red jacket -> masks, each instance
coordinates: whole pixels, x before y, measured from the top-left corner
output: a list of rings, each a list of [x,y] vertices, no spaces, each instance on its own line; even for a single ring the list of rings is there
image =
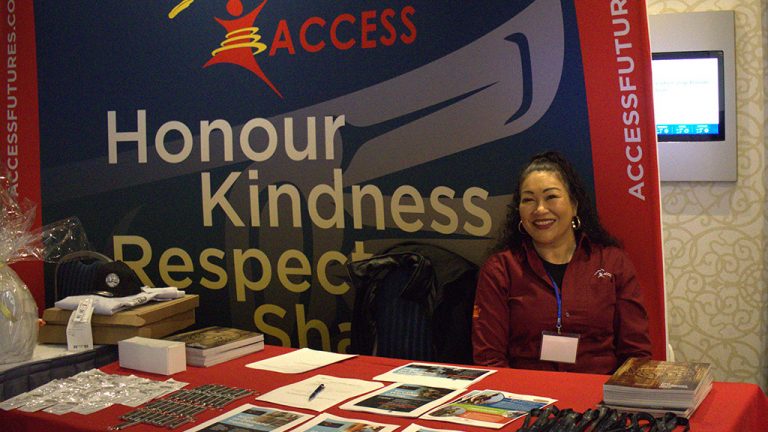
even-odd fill
[[[576,364],[558,363],[539,360],[543,331],[556,331],[557,306],[554,289],[541,260],[530,242],[525,245],[525,253],[516,253],[506,250],[491,256],[484,264],[479,274],[473,318],[473,351],[475,363],[479,365],[532,369],[555,370],[610,374],[629,357],[651,357],[651,346],[648,332],[647,313],[642,301],[642,291],[635,276],[635,268],[621,248],[596,245],[583,236],[568,265],[560,288],[562,299],[562,332],[580,334]]]

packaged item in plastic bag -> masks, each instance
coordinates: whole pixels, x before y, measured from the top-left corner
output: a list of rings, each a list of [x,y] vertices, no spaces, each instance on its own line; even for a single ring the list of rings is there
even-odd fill
[[[38,323],[38,310],[34,299],[26,286],[12,269],[5,264],[0,269],[0,364],[4,364],[25,361],[31,358],[37,341]]]
[[[39,260],[53,262],[71,252],[88,249],[88,242],[81,224],[77,218],[71,218],[56,222],[37,229],[32,229],[35,213],[35,207],[28,199],[19,204],[11,192],[7,176],[0,175],[0,261],[0,364],[4,364],[30,360],[37,342],[38,328],[38,310],[34,299],[26,285],[9,265],[21,261]]]

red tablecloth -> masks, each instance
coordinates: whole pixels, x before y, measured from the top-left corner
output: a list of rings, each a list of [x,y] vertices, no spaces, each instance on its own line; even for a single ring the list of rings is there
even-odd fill
[[[291,383],[303,380],[317,373],[346,378],[370,379],[409,361],[366,356],[357,357],[303,374],[284,374],[247,368],[245,364],[290,351],[289,348],[267,346],[264,351],[207,368],[188,367],[187,371],[173,375],[174,380],[188,382],[192,388],[209,382],[250,389],[263,393]],[[471,388],[478,389],[497,389],[517,393],[556,398],[558,408],[571,408],[580,411],[595,407],[602,397],[602,386],[608,376],[598,375],[534,371],[513,369],[500,369]],[[755,384],[715,382],[711,392],[691,419],[691,432],[713,431],[768,431],[768,398]],[[121,405],[116,405],[90,415],[68,414],[59,416],[43,412],[27,413],[16,410],[0,411],[0,430],[12,432],[34,432],[105,431],[110,426],[120,423],[119,416],[134,409]],[[347,411],[333,407],[326,412],[348,418],[362,418],[384,423],[406,425],[412,423],[413,419]],[[247,396],[220,410],[208,410],[196,416],[198,424],[244,403],[271,406]],[[135,375],[150,378],[164,380],[168,377],[121,368],[116,362],[101,368],[106,373]],[[473,431],[486,431],[493,430],[418,419],[418,423],[427,427]],[[125,430],[133,432],[168,430],[147,425],[137,425]],[[522,420],[517,420],[501,430],[514,431],[522,425]],[[286,407],[293,410],[316,414],[310,411]],[[193,426],[189,424],[176,429],[183,430]]]

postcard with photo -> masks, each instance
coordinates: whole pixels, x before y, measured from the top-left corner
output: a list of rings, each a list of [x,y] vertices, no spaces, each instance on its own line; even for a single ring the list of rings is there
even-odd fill
[[[296,428],[291,432],[393,432],[400,426],[398,425],[379,423],[358,419],[350,419],[323,413]]]
[[[544,407],[557,401],[554,399],[529,395],[523,395],[494,390],[475,390],[448,404],[439,407],[420,417],[424,419],[451,422],[461,424],[499,429],[518,418],[525,416],[531,409]]]
[[[425,427],[414,423],[415,424],[411,424],[401,431],[404,432],[462,432],[462,431],[451,429],[438,429]]]
[[[190,429],[184,432],[248,432],[252,431],[259,432],[267,431],[278,432],[286,431],[313,417],[312,415],[296,412],[245,404]]]
[[[460,394],[463,390],[399,383],[394,383],[388,386],[341,405],[339,408],[356,411],[362,411],[380,414],[408,417],[417,417],[436,407],[444,404]]]
[[[374,377],[375,380],[424,385],[456,389],[463,389],[478,382],[487,376],[496,372],[496,370],[490,369],[474,368],[413,362],[394,369],[378,376]]]

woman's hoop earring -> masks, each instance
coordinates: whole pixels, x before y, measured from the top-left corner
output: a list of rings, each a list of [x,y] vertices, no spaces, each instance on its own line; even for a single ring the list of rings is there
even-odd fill
[[[572,219],[571,224],[573,229],[575,230],[579,230],[581,227],[581,221],[578,215],[577,215]]]
[[[527,234],[527,233],[524,229],[522,224],[522,220],[520,220],[518,224],[518,231],[522,234]]]

